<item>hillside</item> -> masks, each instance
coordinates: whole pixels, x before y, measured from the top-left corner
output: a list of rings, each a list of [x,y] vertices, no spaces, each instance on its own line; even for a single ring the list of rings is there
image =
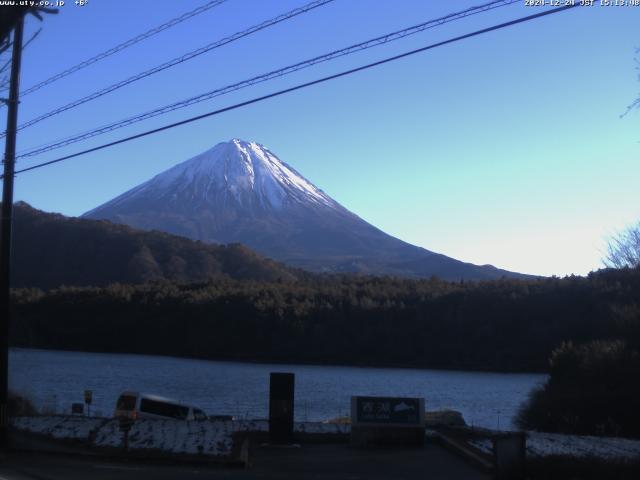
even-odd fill
[[[12,287],[37,287],[47,289],[62,285],[73,286],[101,286],[116,282],[134,284],[156,281],[201,282],[217,279],[260,280],[293,280],[301,273],[261,256],[239,244],[223,246],[207,244],[157,231],[139,231],[127,226],[114,224],[110,222],[68,217],[35,209],[20,201],[14,207],[13,256]]]

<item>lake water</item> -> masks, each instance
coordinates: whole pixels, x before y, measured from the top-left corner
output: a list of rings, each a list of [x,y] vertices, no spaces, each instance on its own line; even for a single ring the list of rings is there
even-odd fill
[[[69,413],[71,402],[82,402],[85,388],[93,391],[92,412],[99,415],[112,416],[119,392],[130,390],[152,393],[176,399],[203,408],[208,414],[228,414],[243,418],[266,418],[268,414],[269,372],[295,372],[295,416],[297,421],[317,421],[348,414],[351,395],[424,397],[427,410],[452,409],[460,411],[469,425],[504,429],[513,427],[512,419],[532,388],[544,382],[547,376],[539,374],[510,374],[414,369],[260,364],[198,360],[156,356],[55,351],[26,349],[11,349],[10,354],[10,388],[31,398],[37,407],[60,413]]]

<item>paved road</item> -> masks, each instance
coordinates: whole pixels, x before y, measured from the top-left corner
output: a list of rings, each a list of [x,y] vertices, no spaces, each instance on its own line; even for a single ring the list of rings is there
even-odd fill
[[[436,445],[428,445],[420,449],[390,450],[362,450],[334,444],[330,445],[304,445],[298,448],[255,448],[252,453],[253,465],[247,469],[198,464],[179,465],[108,460],[99,458],[33,453],[14,453],[0,459],[0,480],[137,480],[202,479],[206,478],[240,480],[248,479],[269,480],[273,479],[356,480],[411,480],[415,479],[448,480],[483,480],[492,478],[478,471],[456,456]]]

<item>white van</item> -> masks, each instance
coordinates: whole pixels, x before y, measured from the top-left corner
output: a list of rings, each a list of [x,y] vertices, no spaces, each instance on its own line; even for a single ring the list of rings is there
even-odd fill
[[[197,420],[195,421],[207,420],[207,415],[200,409],[187,405],[182,404],[177,401],[160,396],[130,391],[125,391],[118,398],[115,410],[114,417],[119,418],[124,417],[133,419],[144,418],[152,418],[165,419],[169,418],[183,420]]]

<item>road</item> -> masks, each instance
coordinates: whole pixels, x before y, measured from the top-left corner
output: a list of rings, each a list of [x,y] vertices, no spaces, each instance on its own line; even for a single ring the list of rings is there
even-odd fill
[[[448,480],[480,480],[491,479],[490,475],[481,473],[461,459],[439,446],[430,444],[423,448],[396,450],[382,449],[364,450],[351,448],[344,444],[313,445],[290,448],[256,447],[252,453],[252,464],[248,469],[207,464],[177,464],[118,460],[102,458],[23,452],[10,453],[0,460],[0,480],[119,480],[222,479],[242,480],[246,479],[269,480],[273,479],[296,480],[304,479],[325,480],[411,480],[415,479]]]

